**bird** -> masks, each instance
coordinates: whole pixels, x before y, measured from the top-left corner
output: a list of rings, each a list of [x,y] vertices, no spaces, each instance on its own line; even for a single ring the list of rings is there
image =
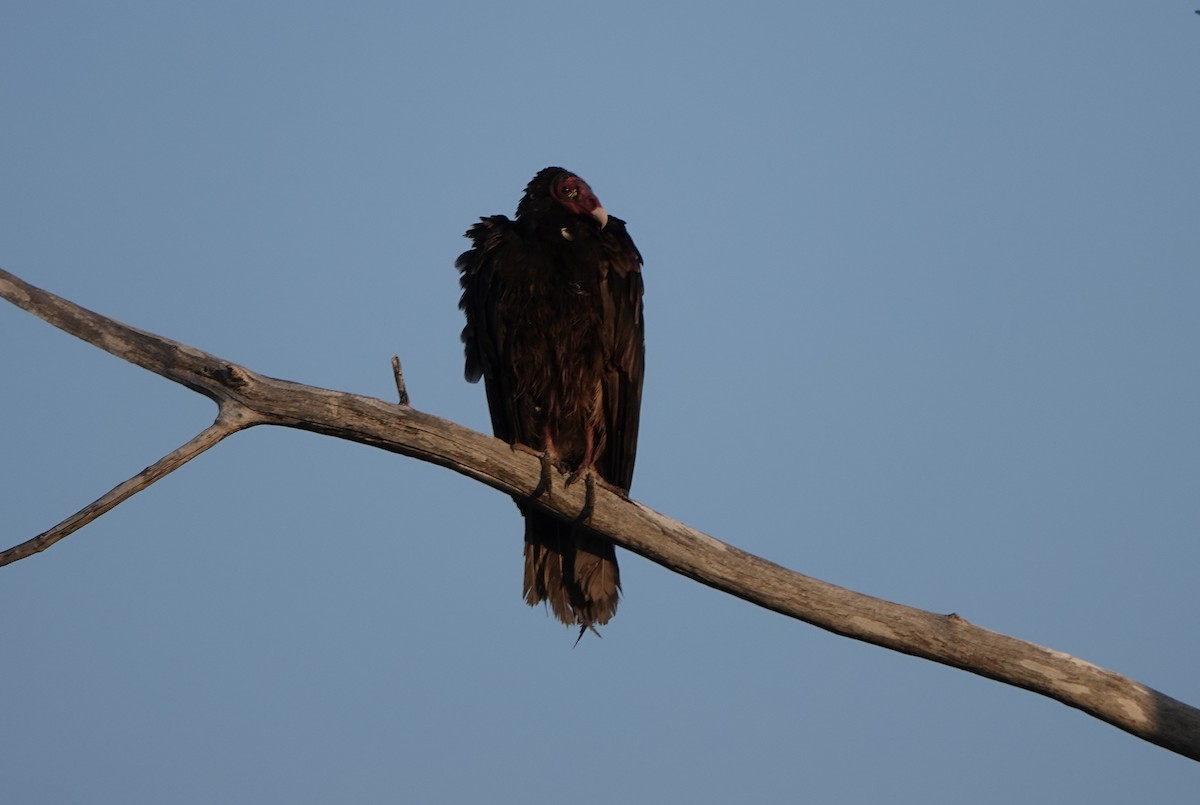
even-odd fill
[[[645,362],[642,259],[622,220],[608,214],[587,182],[563,167],[547,167],[527,184],[512,221],[502,214],[482,218],[464,234],[474,245],[455,262],[460,275],[466,379],[471,383],[483,379],[494,436],[541,456],[544,477],[534,496],[548,487],[550,468],[588,481],[588,512],[595,479],[626,496],[633,478]],[[577,523],[565,522],[514,497],[524,520],[523,600],[532,607],[542,603],[564,624],[579,627],[579,636],[609,622],[617,610],[621,584],[614,544]]]

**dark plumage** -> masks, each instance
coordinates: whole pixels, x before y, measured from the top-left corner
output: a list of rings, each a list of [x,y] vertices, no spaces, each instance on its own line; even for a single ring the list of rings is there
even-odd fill
[[[620,219],[609,217],[586,182],[560,167],[541,170],[528,185],[513,221],[504,216],[485,217],[465,234],[475,245],[457,260],[463,292],[460,305],[468,320],[462,334],[466,356],[466,378],[473,383],[483,376],[495,436],[545,454],[561,471],[595,475],[612,486],[628,491],[633,476],[644,364],[641,257]],[[585,628],[606,623],[617,610],[619,577],[613,543],[517,502],[525,518],[524,598],[531,605],[546,601],[560,621]]]

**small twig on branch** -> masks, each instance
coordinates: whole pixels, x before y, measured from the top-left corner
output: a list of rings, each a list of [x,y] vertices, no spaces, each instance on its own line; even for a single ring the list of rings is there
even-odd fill
[[[404,379],[400,361],[398,355],[393,355],[391,359],[392,368],[399,399],[399,405],[404,406],[409,406],[410,402]]]

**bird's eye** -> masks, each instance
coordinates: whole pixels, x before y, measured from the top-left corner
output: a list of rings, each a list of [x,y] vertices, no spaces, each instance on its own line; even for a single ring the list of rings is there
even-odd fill
[[[579,195],[579,191],[577,187],[569,186],[564,189],[564,195],[569,199],[576,199]]]

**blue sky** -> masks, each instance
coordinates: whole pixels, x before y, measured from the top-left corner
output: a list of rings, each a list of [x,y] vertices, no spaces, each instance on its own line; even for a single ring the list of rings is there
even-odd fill
[[[806,574],[1063,650],[1200,704],[1200,540],[1200,96],[1200,22],[1189,3],[1052,3],[448,3],[405,8],[389,3],[6,3],[0,15],[0,267],[83,305],[277,377],[394,399],[389,357],[400,353],[415,407],[486,431],[484,391],[463,381],[455,258],[477,216],[511,212],[535,171],[557,163],[579,172],[629,228],[646,259],[647,381],[634,497],[671,516]],[[730,801],[953,803],[1190,801],[1198,767],[1048,699],[824,633],[622,555],[625,601],[601,640],[583,640],[520,600],[521,523],[511,500],[437,467],[299,431],[259,429],[238,435],[44,554],[0,570],[1,660],[8,699],[0,729],[0,777],[12,802],[34,803]],[[9,305],[0,305],[0,532],[6,547],[42,531],[205,428],[215,411],[210,401],[80,343]]]

